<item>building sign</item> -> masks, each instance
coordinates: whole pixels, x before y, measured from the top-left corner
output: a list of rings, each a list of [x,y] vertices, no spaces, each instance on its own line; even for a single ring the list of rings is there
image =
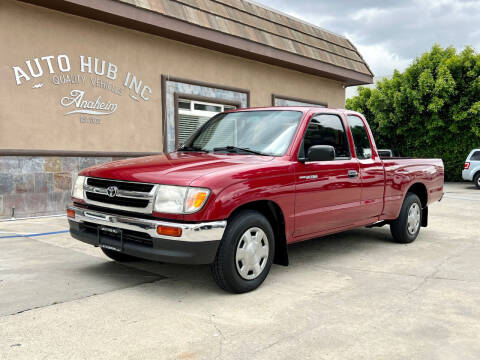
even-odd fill
[[[30,85],[32,89],[42,89],[47,81],[54,86],[65,88],[65,94],[59,98],[59,104],[64,111],[64,115],[81,114],[80,122],[101,124],[101,120],[98,117],[114,114],[119,109],[119,101],[114,98],[126,94],[132,101],[140,103],[148,101],[152,94],[152,88],[130,71],[122,72],[116,64],[94,57],[79,55],[79,68],[74,69],[68,55],[61,54],[56,56],[49,55],[26,60],[24,65],[12,66],[15,83],[19,86]],[[88,92],[92,89],[101,89],[106,92],[103,96],[94,96]]]
[[[64,107],[68,107],[73,105],[75,109],[68,112],[65,115],[75,114],[76,113],[96,115],[107,115],[111,114],[115,112],[118,106],[118,104],[111,103],[110,101],[105,102],[101,101],[102,97],[100,96],[95,100],[90,100],[84,99],[85,91],[77,90],[72,90],[70,93],[70,97],[68,96],[63,97],[60,102]]]

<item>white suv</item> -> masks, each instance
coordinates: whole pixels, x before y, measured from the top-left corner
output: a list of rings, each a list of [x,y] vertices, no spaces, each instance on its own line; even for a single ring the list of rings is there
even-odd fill
[[[465,161],[464,169],[462,172],[462,178],[467,181],[473,181],[480,190],[480,149],[473,149]]]

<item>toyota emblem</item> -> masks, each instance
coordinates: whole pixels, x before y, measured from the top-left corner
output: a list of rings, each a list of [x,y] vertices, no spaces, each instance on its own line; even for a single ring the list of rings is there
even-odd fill
[[[107,191],[107,195],[111,198],[115,197],[117,195],[118,189],[116,186],[112,186],[108,187],[106,191]]]

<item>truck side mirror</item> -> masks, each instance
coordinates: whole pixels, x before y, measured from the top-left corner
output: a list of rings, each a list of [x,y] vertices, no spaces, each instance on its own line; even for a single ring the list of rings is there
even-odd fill
[[[333,146],[327,145],[314,145],[309,148],[306,161],[331,161],[335,159],[335,150]]]

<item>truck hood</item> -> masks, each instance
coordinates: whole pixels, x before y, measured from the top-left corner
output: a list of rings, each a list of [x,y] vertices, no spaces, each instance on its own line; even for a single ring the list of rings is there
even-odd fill
[[[86,176],[119,180],[187,186],[193,181],[205,175],[215,172],[221,173],[234,167],[238,170],[242,168],[249,171],[253,168],[261,168],[275,157],[250,155],[226,154],[199,153],[189,152],[176,152],[168,154],[121,160],[94,166],[81,171],[80,174]]]

